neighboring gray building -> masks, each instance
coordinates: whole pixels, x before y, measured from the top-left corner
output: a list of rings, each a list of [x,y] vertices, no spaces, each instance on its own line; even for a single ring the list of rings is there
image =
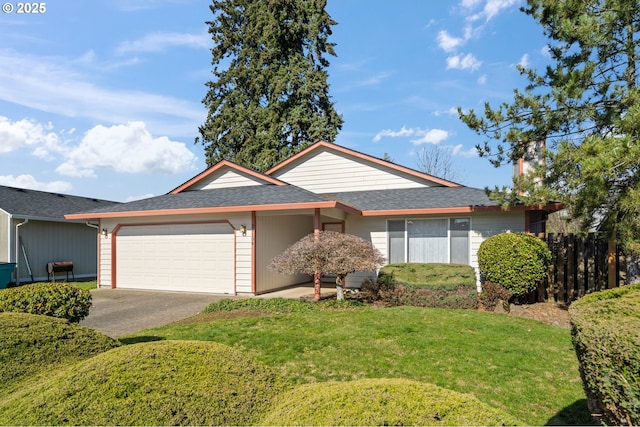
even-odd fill
[[[25,282],[48,280],[47,263],[59,261],[73,261],[73,274],[76,279],[97,277],[97,248],[99,231],[97,225],[88,221],[68,220],[63,216],[66,214],[100,208],[115,204],[117,202],[4,186],[0,186],[0,262],[18,263],[12,281]]]

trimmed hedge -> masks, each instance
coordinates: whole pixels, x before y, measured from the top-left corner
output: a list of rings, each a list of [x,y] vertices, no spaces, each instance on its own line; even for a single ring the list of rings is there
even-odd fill
[[[57,366],[66,366],[112,349],[120,345],[117,341],[101,333],[86,327],[70,323],[65,320],[51,317],[24,313],[0,313],[0,390],[6,390],[14,384],[30,376],[40,373],[50,371]]]
[[[386,379],[368,379],[346,382],[313,383],[299,386],[280,396],[275,405],[261,421],[259,425],[333,425],[337,426],[352,425],[374,426],[415,425],[515,425],[521,424],[512,417],[497,409],[488,406],[472,396],[445,389],[431,384],[403,379]]]
[[[640,425],[640,284],[636,284],[590,294],[572,303],[569,310],[573,343],[579,363],[582,380],[589,407],[593,413],[602,414],[607,424],[620,425]]]
[[[547,244],[542,240],[532,235],[520,233],[503,233],[489,237],[481,243],[477,253],[479,269],[484,279],[499,285],[516,295],[521,295],[536,289],[538,283],[546,277],[552,261],[552,254]]]
[[[197,341],[156,341],[120,347],[79,363],[55,376],[25,389],[15,392],[0,402],[0,424],[7,425],[254,425],[272,404],[273,398],[284,390],[284,383],[271,368],[227,346],[218,343]]]
[[[88,315],[92,303],[90,292],[65,283],[36,283],[7,289],[0,292],[0,312],[18,312],[50,316],[66,319],[71,322],[78,323]]]
[[[377,281],[367,279],[362,283],[359,298],[369,302],[381,302],[390,306],[412,306],[436,308],[465,309],[476,309],[478,305],[478,294],[476,289],[475,274],[473,268],[467,265],[432,263],[407,263],[403,264],[391,264],[384,267],[380,270]]]

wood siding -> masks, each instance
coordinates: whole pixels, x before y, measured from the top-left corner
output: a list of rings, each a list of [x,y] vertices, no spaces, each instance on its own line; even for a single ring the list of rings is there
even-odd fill
[[[285,275],[270,271],[266,268],[273,258],[280,254],[291,245],[303,237],[313,232],[313,216],[303,215],[259,215],[256,219],[256,292],[260,293],[292,285],[307,282],[311,279],[308,275]]]
[[[13,258],[10,258],[10,254],[13,252],[9,245],[11,241],[10,237],[12,233],[10,230],[9,221],[9,217],[4,211],[0,210],[0,262],[13,262]]]
[[[501,212],[473,215],[471,217],[471,231],[470,235],[471,249],[471,264],[474,268],[478,268],[477,256],[477,252],[482,242],[487,238],[494,235],[506,232],[525,232],[525,213],[522,211],[513,211],[507,212],[501,211]]]
[[[386,217],[370,217],[366,218],[362,217],[350,216],[345,225],[345,233],[355,235],[371,242],[381,253],[387,260],[387,242]],[[346,287],[359,288],[363,281],[368,278],[373,278],[374,280],[377,276],[377,272],[356,272],[346,276]]]
[[[237,187],[260,185],[264,184],[264,181],[261,181],[255,178],[241,173],[235,170],[226,168],[215,172],[192,186],[189,190],[200,190]]]
[[[54,261],[71,261],[74,265],[73,273],[76,278],[93,277],[97,275],[97,230],[82,223],[54,222],[31,220],[19,229],[19,235],[22,239],[34,280],[39,281],[47,280],[46,263]],[[32,281],[30,276],[21,247],[18,254],[18,276],[21,282]],[[13,230],[23,220],[13,220]],[[15,235],[10,246],[15,249]],[[59,273],[58,278],[64,276]]]
[[[243,213],[239,214],[199,215],[192,215],[188,217],[177,215],[158,217],[140,217],[117,219],[102,219],[100,228],[107,228],[109,235],[105,238],[101,238],[100,278],[99,287],[112,287],[112,237],[111,233],[116,226],[127,224],[162,224],[173,223],[177,224],[206,221],[228,221],[235,230],[235,288],[237,293],[251,292],[252,261],[251,244],[252,234],[250,213]],[[243,237],[240,231],[240,225],[247,225],[247,235]]]
[[[301,162],[290,166],[284,170],[274,172],[274,177],[312,192],[321,193],[352,191],[375,190],[410,188],[429,186],[428,182],[401,172],[373,164],[348,155],[323,149],[315,152]]]

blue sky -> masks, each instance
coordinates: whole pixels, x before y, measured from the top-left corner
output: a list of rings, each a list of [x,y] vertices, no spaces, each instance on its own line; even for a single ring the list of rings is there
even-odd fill
[[[206,168],[203,146],[193,144],[207,113],[201,101],[206,92],[205,84],[211,77],[211,42],[205,21],[212,19],[208,0],[58,0],[43,3],[45,11],[39,14],[18,14],[16,1],[12,13],[0,13],[0,184],[119,201],[127,201],[166,193]],[[521,0],[328,0],[327,11],[337,22],[330,40],[336,43],[337,57],[329,57],[330,94],[345,123],[335,143],[378,157],[388,153],[396,163],[418,169],[417,154],[431,143],[451,149],[453,168],[462,184],[479,188],[510,184],[511,167],[493,168],[487,159],[477,157],[474,147],[484,139],[468,129],[457,117],[456,107],[482,109],[486,100],[494,105],[512,99],[514,88],[527,84],[514,67],[520,62],[538,69],[550,62],[542,30],[532,19],[519,11]]]

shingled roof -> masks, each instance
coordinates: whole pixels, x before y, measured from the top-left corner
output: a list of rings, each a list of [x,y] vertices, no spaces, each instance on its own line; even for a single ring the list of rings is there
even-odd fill
[[[64,214],[73,213],[108,207],[110,209],[119,203],[113,201],[62,194],[4,186],[0,186],[0,209],[12,215],[27,218],[27,217],[57,220],[64,220]]]
[[[117,205],[103,207],[83,212],[84,215],[96,214],[95,218],[100,217],[105,213],[111,214],[145,212],[162,212],[180,210],[212,210],[238,207],[238,210],[250,210],[258,206],[265,208],[271,206],[278,209],[309,204],[330,204],[335,202],[328,198],[292,185],[259,185],[250,186],[189,191],[185,191],[174,194],[168,194]]]
[[[463,186],[453,187],[446,187],[438,186],[432,187],[380,190],[333,193],[329,196],[362,211],[379,211],[425,209],[464,208],[496,207],[500,206],[488,197],[485,190]]]

